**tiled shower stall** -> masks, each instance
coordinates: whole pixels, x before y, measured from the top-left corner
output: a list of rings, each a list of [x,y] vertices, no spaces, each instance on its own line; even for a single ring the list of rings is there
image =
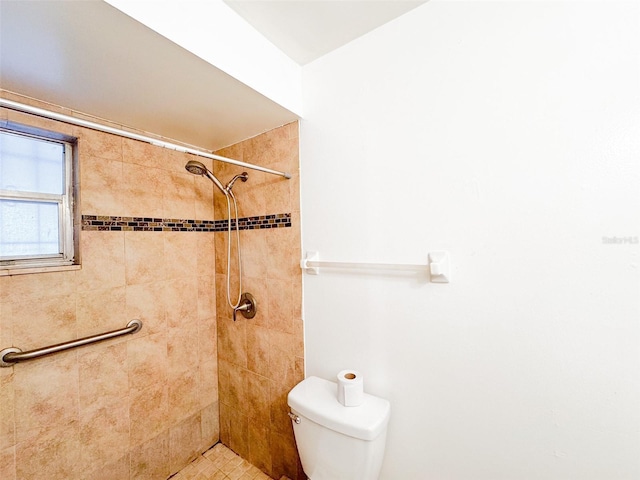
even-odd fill
[[[303,342],[301,303],[298,123],[286,125],[216,152],[221,155],[292,173],[290,180],[249,170],[249,180],[234,187],[242,216],[243,288],[257,298],[258,312],[254,319],[233,321],[226,300],[226,230],[220,220],[227,218],[226,204],[209,180],[185,172],[184,165],[191,158],[202,162],[224,181],[243,169],[136,141],[0,108],[0,122],[11,121],[77,137],[81,268],[20,275],[0,275],[0,348],[14,346],[27,350],[124,327],[131,318],[142,319],[144,326],[138,333],[0,369],[0,479],[167,479],[219,440],[272,477],[303,478],[287,413],[286,394],[303,376]],[[71,115],[80,114],[1,91],[2,97]]]

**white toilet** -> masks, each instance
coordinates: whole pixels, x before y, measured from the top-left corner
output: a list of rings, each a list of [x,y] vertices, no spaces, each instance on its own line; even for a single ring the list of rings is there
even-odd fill
[[[387,427],[390,414],[390,404],[387,400],[364,393],[364,403],[356,407],[345,407],[337,401],[337,384],[311,375],[294,387],[288,395],[295,438],[303,469],[310,480],[377,480],[382,463],[385,447]]]

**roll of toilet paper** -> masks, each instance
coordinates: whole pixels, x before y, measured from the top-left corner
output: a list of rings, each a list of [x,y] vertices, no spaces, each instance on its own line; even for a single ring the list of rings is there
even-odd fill
[[[359,372],[350,370],[344,370],[337,374],[338,383],[337,394],[338,401],[343,405],[349,407],[360,406],[363,402],[364,398],[363,381],[363,377]]]

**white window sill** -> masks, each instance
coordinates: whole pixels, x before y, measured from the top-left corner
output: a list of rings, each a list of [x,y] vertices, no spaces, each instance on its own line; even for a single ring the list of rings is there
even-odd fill
[[[0,267],[0,276],[9,276],[31,274],[57,272],[79,270],[81,269],[81,265],[62,265],[58,266],[42,267],[44,266],[37,267],[15,268],[9,269]]]

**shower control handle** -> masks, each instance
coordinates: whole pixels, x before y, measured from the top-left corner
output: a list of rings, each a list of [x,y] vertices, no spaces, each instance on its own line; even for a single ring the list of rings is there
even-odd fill
[[[246,292],[241,295],[241,299],[239,305],[233,309],[233,321],[236,322],[236,313],[239,311],[245,318],[250,319],[256,315],[257,311],[257,303],[255,297],[250,293]]]

